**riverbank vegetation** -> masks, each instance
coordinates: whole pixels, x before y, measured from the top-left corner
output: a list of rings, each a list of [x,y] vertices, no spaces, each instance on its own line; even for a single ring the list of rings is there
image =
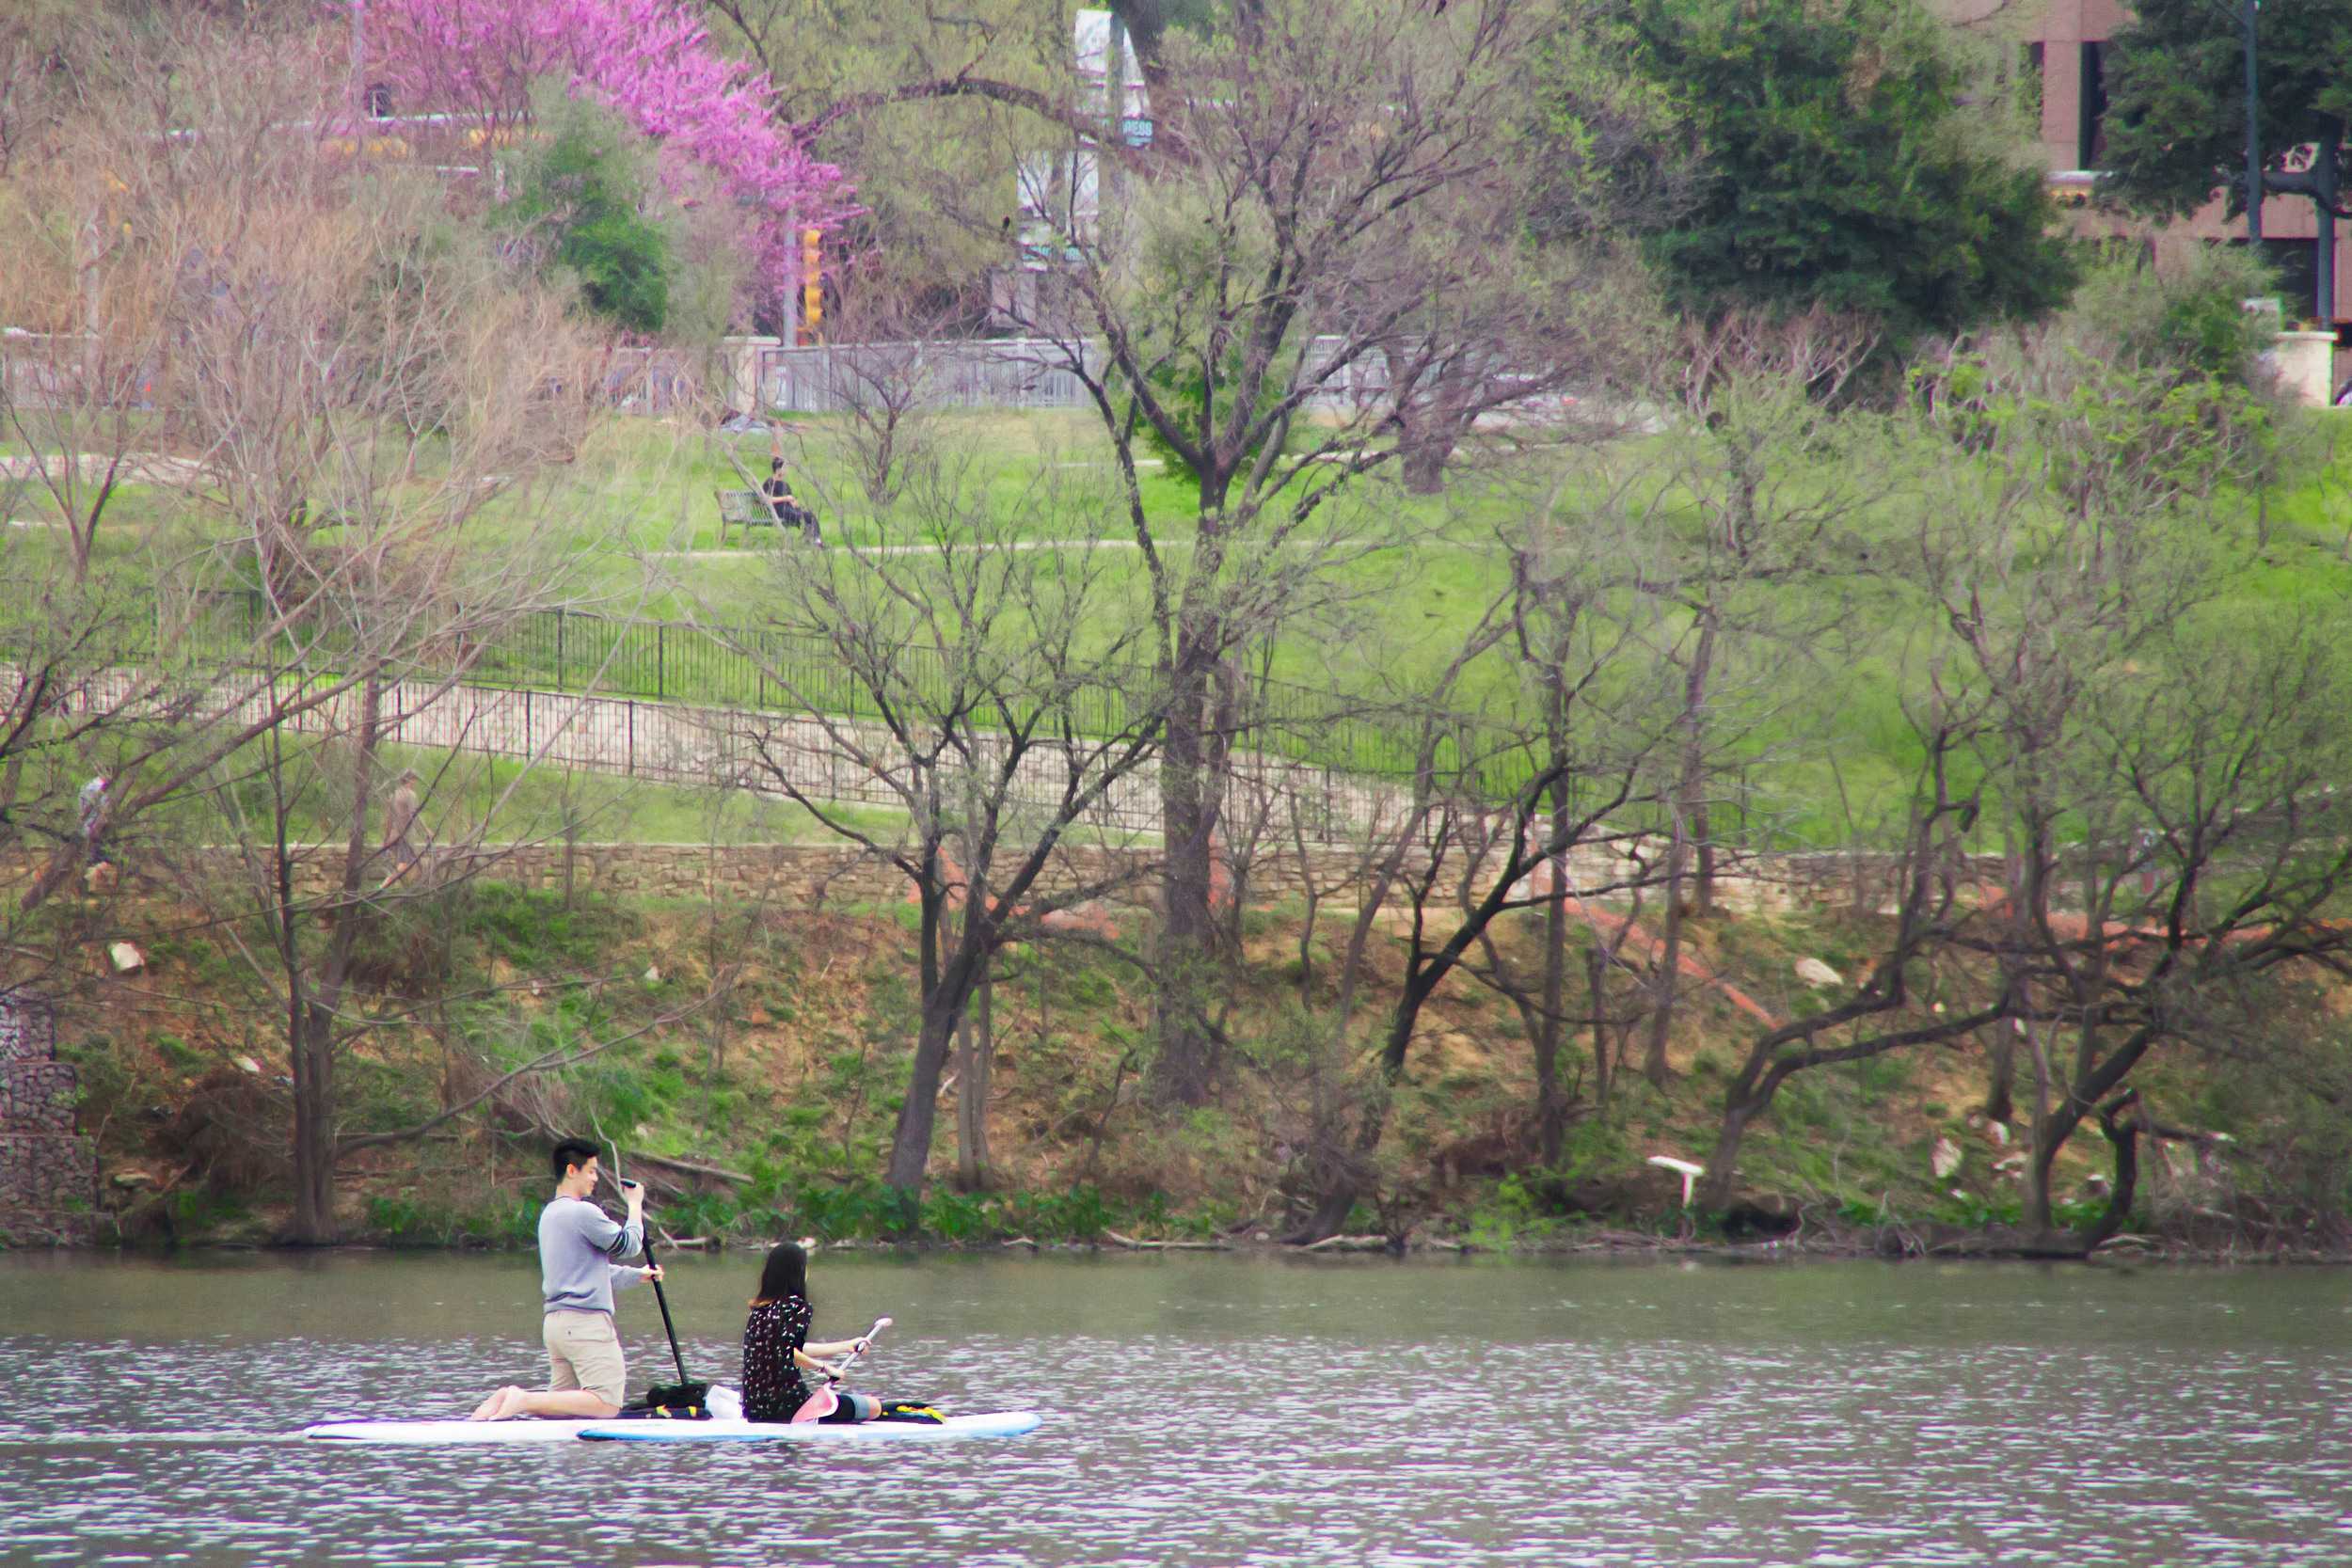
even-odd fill
[[[1251,911],[1244,922],[1227,1091],[1215,1107],[1170,1116],[1146,1094],[1152,988],[1108,950],[1047,942],[1008,953],[991,989],[988,1115],[982,1126],[962,1116],[962,1070],[943,1090],[939,1172],[913,1220],[878,1177],[909,1082],[914,919],[909,905],[854,903],[816,912],[653,893],[605,894],[589,875],[572,895],[487,880],[453,887],[373,933],[356,968],[359,985],[401,1012],[348,1058],[342,1078],[344,1235],[393,1245],[528,1245],[546,1185],[541,1152],[548,1130],[579,1126],[615,1144],[628,1171],[654,1185],[656,1221],[676,1240],[913,1237],[937,1243],[1279,1241],[1317,1191],[1318,1145],[1367,1080],[1314,1026],[1344,956],[1328,928],[1302,953],[1306,909],[1294,898]],[[1690,939],[1709,980],[1677,1019],[1664,1087],[1627,1072],[1601,1101],[1588,1038],[1564,1074],[1568,1114],[1556,1157],[1540,1158],[1532,1038],[1519,1009],[1491,990],[1458,987],[1434,1000],[1375,1169],[1342,1234],[1496,1248],[1701,1239],[1923,1247],[2026,1227],[2026,1117],[1985,1115],[1996,1070],[1992,1045],[1973,1041],[1836,1064],[1794,1079],[1747,1139],[1730,1201],[1699,1214],[1683,1211],[1681,1179],[1647,1157],[1703,1160],[1763,1010],[1818,1017],[1831,993],[1799,961],[1852,973],[1885,938],[1887,921],[1833,887],[1787,911],[1724,911]],[[162,901],[122,914],[146,967],[86,989],[64,1030],[105,1172],[100,1238],[190,1243],[276,1240],[292,1211],[281,1133],[290,1104],[247,959],[184,905]],[[2168,1140],[2151,1156],[2132,1228],[2173,1245],[2251,1253],[2341,1247],[2329,1209],[2351,1150],[2328,1101],[2343,998],[2323,987],[2263,998],[2271,1070],[2248,1071],[2249,1042],[2153,1064],[2141,1082],[2169,1122],[2237,1129],[2233,1142]],[[2110,1151],[2094,1132],[2061,1148],[2051,1183],[2057,1217],[2088,1224],[2106,1209]],[[1540,923],[1520,922],[1498,940],[1502,963],[1540,961]],[[1372,941],[1393,951],[1410,940],[1404,922],[1382,921]],[[509,1076],[553,1054],[567,1066]],[[1580,932],[1577,969],[1600,941]]]
[[[586,29],[509,0],[516,26],[427,39],[433,7],[385,8],[384,78],[434,107],[394,137],[354,123],[346,35],[288,11],[226,24],[140,11],[0,31],[0,91],[22,97],[0,167],[0,266],[10,277],[0,573],[0,993],[57,1007],[112,1233],[462,1241],[512,1234],[548,1138],[588,1132],[650,1174],[674,1234],[1530,1239],[1581,1223],[1727,1233],[2013,1224],[2019,1248],[2083,1256],[2135,1231],[2336,1246],[2347,1218],[2336,979],[2349,960],[2352,543],[2332,426],[2280,395],[2255,263],[2219,249],[2165,268],[2060,238],[2037,183],[1965,111],[1974,55],[1896,0],[1675,31],[1653,7],[1633,32],[1565,0],[1220,8],[1132,22],[1164,102],[1150,149],[1039,88],[1010,17],[961,75],[862,87],[739,79],[713,51],[766,52],[759,10],[660,1],[660,66],[624,89]],[[729,430],[718,325],[756,325],[803,250],[773,196],[834,246],[835,409]],[[959,410],[932,348],[1015,335],[1075,409]],[[826,537],[721,549],[712,490],[749,487],[781,458]],[[850,211],[824,150],[837,135],[899,182]],[[879,127],[952,99],[956,145],[918,155]],[[451,99],[450,50],[500,55],[494,103]],[[1849,212],[1809,167],[1841,167],[1890,205]]]

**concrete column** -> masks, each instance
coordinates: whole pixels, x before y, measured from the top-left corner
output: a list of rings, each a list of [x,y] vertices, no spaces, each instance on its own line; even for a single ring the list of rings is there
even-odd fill
[[[727,402],[729,406],[753,414],[760,413],[764,406],[760,379],[761,353],[766,349],[780,346],[783,340],[774,337],[740,336],[722,340],[728,374]]]
[[[2288,331],[2276,334],[2272,355],[2282,390],[2294,401],[2309,406],[2327,407],[2331,404],[2335,334],[2330,331]]]

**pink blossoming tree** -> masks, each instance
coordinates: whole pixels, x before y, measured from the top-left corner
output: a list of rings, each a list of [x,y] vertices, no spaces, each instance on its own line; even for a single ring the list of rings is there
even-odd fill
[[[532,83],[552,77],[609,106],[659,146],[665,186],[677,195],[713,182],[744,214],[760,247],[760,273],[771,282],[789,276],[793,230],[834,227],[852,211],[842,170],[814,159],[776,109],[774,87],[765,72],[715,53],[705,27],[679,0],[362,0],[368,77],[389,84],[403,108],[458,112],[495,129],[527,119]]]

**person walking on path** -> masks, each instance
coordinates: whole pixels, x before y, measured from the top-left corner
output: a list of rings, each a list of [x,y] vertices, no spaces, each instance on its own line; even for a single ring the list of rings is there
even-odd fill
[[[418,775],[412,770],[405,770],[400,777],[388,805],[382,851],[391,863],[385,879],[386,885],[405,874],[417,863],[418,856],[410,841],[410,834],[421,808],[421,801],[416,789]]]
[[[601,1171],[596,1145],[571,1138],[557,1145],[550,1158],[558,1187],[540,1217],[539,1241],[543,1291],[543,1336],[550,1369],[548,1391],[532,1392],[509,1385],[484,1401],[469,1418],[479,1422],[528,1416],[602,1419],[617,1415],[625,1397],[626,1365],[614,1321],[613,1290],[663,1277],[660,1267],[628,1267],[616,1260],[642,1252],[644,1187],[632,1182],[622,1184],[628,1211],[626,1223],[616,1223],[590,1199]]]
[[[77,796],[79,830],[88,863],[96,863],[103,858],[103,835],[109,800],[110,781],[103,775],[95,775],[86,782]]]
[[[78,829],[84,851],[85,868],[83,874],[85,888],[95,893],[110,883],[115,871],[103,841],[111,805],[109,779],[101,773],[87,780],[77,795]]]

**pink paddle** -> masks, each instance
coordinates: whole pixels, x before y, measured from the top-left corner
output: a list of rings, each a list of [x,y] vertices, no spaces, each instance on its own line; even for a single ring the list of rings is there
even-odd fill
[[[791,1418],[789,1424],[815,1423],[834,1413],[840,1405],[836,1387],[849,1369],[863,1353],[862,1349],[853,1347],[850,1353],[838,1363],[837,1375],[830,1377],[806,1400]],[[877,1319],[866,1335],[859,1337],[859,1344],[869,1346],[871,1339],[894,1321],[885,1315]]]

